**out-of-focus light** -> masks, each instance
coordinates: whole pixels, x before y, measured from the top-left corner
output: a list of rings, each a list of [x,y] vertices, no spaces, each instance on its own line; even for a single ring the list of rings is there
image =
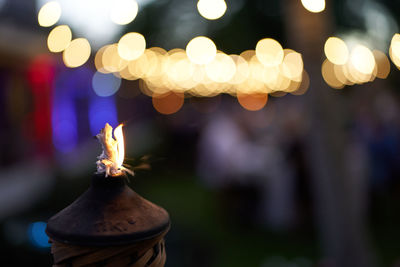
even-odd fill
[[[347,46],[345,42],[339,38],[335,37],[329,37],[325,43],[324,50],[325,54],[329,61],[330,61],[335,64],[340,65],[346,64],[347,61],[349,56],[349,52]]]
[[[205,64],[209,63],[215,58],[217,51],[216,46],[212,40],[206,37],[202,36],[199,36],[194,38],[187,44],[186,51],[187,55],[190,60],[191,61],[196,64]]]
[[[230,81],[228,81],[232,84],[239,84],[245,82],[249,75],[250,70],[249,69],[249,65],[245,59],[241,56],[235,55],[230,55],[231,59],[232,58],[236,65],[236,71],[234,75]]]
[[[322,12],[325,8],[325,0],[301,0],[302,4],[303,4],[304,8],[311,12],[316,13]]]
[[[43,248],[50,247],[49,240],[49,239],[45,232],[46,227],[46,223],[44,222],[34,222],[29,225],[28,231],[28,235],[30,239],[30,240],[35,247]]]
[[[113,22],[120,25],[125,25],[133,21],[137,15],[138,11],[138,5],[136,1],[134,0],[117,0],[112,2],[113,4],[111,10],[110,17]]]
[[[82,65],[89,59],[91,51],[91,48],[89,42],[84,38],[79,38],[73,40],[68,47],[64,50],[63,54],[63,58],[64,64],[68,67],[73,68],[78,67]]]
[[[38,22],[40,26],[45,27],[49,27],[55,24],[60,19],[61,15],[61,7],[59,3],[55,1],[51,1],[42,6],[38,14]]]
[[[302,79],[300,86],[295,91],[291,92],[291,94],[296,95],[302,95],[306,93],[307,92],[310,85],[310,81],[308,73],[304,70],[303,72]]]
[[[195,68],[194,64],[187,58],[187,56],[183,50],[182,51],[171,54],[166,63],[167,75],[170,80],[180,86],[184,85],[193,75]]]
[[[236,66],[235,63],[232,58],[225,54],[221,53],[217,53],[217,54],[213,61],[207,64],[205,67],[206,72],[209,78],[214,81],[222,83],[230,81],[235,74],[236,70]]]
[[[121,83],[121,79],[112,74],[105,74],[100,72],[96,72],[93,76],[92,81],[92,86],[94,90],[97,95],[103,97],[107,97],[112,95],[116,93],[120,87]]]
[[[96,52],[96,53],[94,61],[97,71],[104,73],[109,73],[107,72],[109,71],[105,70],[103,62],[103,54],[106,49],[109,46],[107,45],[102,47]]]
[[[129,63],[130,62],[120,57],[118,51],[118,45],[116,44],[111,44],[113,45],[108,45],[102,54],[102,57],[103,71],[100,72],[117,72],[125,68]]]
[[[372,74],[375,66],[375,61],[373,53],[366,47],[362,45],[358,45],[353,48],[353,49],[350,56],[350,61],[353,67],[358,71],[363,74],[369,75]]]
[[[144,36],[141,34],[136,32],[132,32],[126,34],[122,36],[118,43],[118,53],[120,57],[126,60],[134,60],[140,57],[144,52],[146,48],[146,42]]]
[[[323,78],[328,85],[333,88],[338,89],[342,89],[344,86],[344,84],[339,81],[335,75],[334,70],[334,64],[329,61],[327,59],[323,62],[321,70]]]
[[[75,118],[72,118],[72,120],[67,120],[71,118],[69,118],[65,120],[53,121],[53,143],[56,149],[62,153],[66,153],[72,151],[76,146],[78,139],[77,131],[76,122]]]
[[[263,94],[259,93],[255,94],[243,94],[238,92],[237,95],[238,102],[239,102],[241,106],[248,110],[252,111],[256,111],[261,109],[266,105],[268,98],[268,94]]]
[[[293,80],[300,82],[301,80],[302,75],[303,71],[303,67],[304,67],[302,58],[301,54],[292,50],[284,49],[289,51],[288,52],[284,57],[282,65],[282,71],[285,76],[290,79]]]
[[[390,63],[386,55],[386,54],[379,50],[374,50],[372,51],[376,62],[377,67],[377,71],[376,76],[377,77],[381,79],[386,79],[390,72]]]
[[[72,37],[72,33],[70,29],[67,25],[61,25],[56,27],[50,32],[47,40],[47,44],[50,51],[55,53],[60,52],[61,52],[67,48],[71,41]]]
[[[346,65],[333,65],[334,74],[338,81],[339,80],[342,84],[347,85],[352,85],[353,83],[347,78],[346,73],[347,75],[349,74],[344,72],[348,70]]]
[[[75,148],[77,144],[78,140],[77,128],[76,113],[72,100],[65,96],[60,97],[57,93],[53,103],[52,120],[52,131],[53,135],[52,137],[55,148],[59,151],[65,153],[69,152]]]
[[[389,52],[390,57],[392,61],[397,67],[398,68],[400,68],[400,34],[396,33],[392,38],[390,47]]]
[[[183,94],[179,93],[170,92],[162,95],[157,94],[153,94],[152,99],[153,106],[159,113],[167,115],[173,114],[180,110],[184,103],[184,98]]]
[[[200,15],[209,20],[215,20],[223,16],[225,13],[227,9],[227,5],[225,1],[223,0],[199,0],[197,4],[197,8],[200,14]]]
[[[276,66],[282,63],[284,56],[283,48],[282,47],[279,42],[271,38],[266,38],[259,41],[256,46],[256,50],[255,50],[257,58],[263,65],[268,66]]]
[[[109,97],[103,97],[93,96],[90,101],[89,108],[89,115],[90,129],[93,136],[99,133],[100,130],[104,127],[105,123],[108,123],[115,128],[118,124],[117,119],[117,113],[115,104],[115,100],[113,96]]]

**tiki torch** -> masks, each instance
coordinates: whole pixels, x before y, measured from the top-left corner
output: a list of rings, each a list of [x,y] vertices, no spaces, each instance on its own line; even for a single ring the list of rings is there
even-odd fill
[[[164,267],[166,256],[164,238],[170,227],[170,219],[168,213],[162,208],[145,199],[132,190],[126,183],[127,172],[133,176],[133,172],[123,166],[124,156],[124,140],[121,124],[114,131],[108,123],[96,137],[103,146],[103,153],[98,157],[97,166],[97,172],[93,175],[91,184],[88,190],[79,197],[71,204],[49,219],[46,230],[52,244],[51,251],[54,261],[54,267],[69,266],[112,266],[149,267]]]

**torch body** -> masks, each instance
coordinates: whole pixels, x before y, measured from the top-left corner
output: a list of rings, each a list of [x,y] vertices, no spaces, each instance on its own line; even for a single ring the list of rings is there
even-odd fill
[[[140,267],[144,266],[159,267],[164,266],[166,256],[164,242],[164,238],[170,227],[170,219],[168,213],[162,208],[143,198],[126,185],[126,180],[123,176],[113,177],[106,177],[102,174],[95,174],[88,190],[67,207],[49,219],[46,231],[52,244],[52,252],[54,260],[54,266],[125,266]]]

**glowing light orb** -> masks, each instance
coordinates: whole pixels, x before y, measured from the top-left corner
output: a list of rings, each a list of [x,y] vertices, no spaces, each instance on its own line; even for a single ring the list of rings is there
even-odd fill
[[[63,54],[63,58],[64,64],[68,67],[73,68],[78,67],[84,64],[89,58],[90,57],[91,49],[90,45],[87,39],[83,38],[79,38],[73,40],[68,47],[64,50]]]
[[[350,60],[350,61],[353,67],[358,71],[363,74],[368,74],[366,75],[372,74],[373,71],[375,67],[375,59],[373,53],[366,47],[362,45],[358,45],[351,51]]]
[[[237,99],[240,105],[244,108],[250,111],[256,111],[261,109],[266,105],[268,98],[268,94],[257,93],[253,94],[248,94],[238,93],[237,95]]]
[[[331,87],[337,89],[342,89],[344,86],[344,84],[338,80],[338,79],[335,74],[334,69],[334,64],[328,60],[326,59],[323,63],[321,69],[322,75],[325,82]]]
[[[134,0],[117,0],[112,2],[112,7],[110,15],[111,20],[115,23],[121,25],[125,25],[133,21],[137,15],[138,11],[138,5],[136,1]]]
[[[169,93],[163,94],[162,95],[158,94],[153,94],[152,99],[153,106],[159,113],[167,115],[173,114],[180,110],[184,103],[184,98],[183,94],[170,92]]]
[[[119,90],[121,83],[121,79],[112,74],[107,74],[99,72],[96,72],[93,76],[92,81],[92,85],[93,89],[98,96],[105,97],[110,96],[114,94]]]
[[[386,79],[390,72],[390,64],[389,60],[386,55],[386,54],[381,51],[377,50],[373,50],[372,52],[373,52],[375,59],[377,67],[377,72],[376,77],[377,77],[381,79]]]
[[[389,52],[390,57],[392,61],[397,67],[398,68],[400,68],[400,34],[396,33],[392,38],[390,47]]]
[[[60,52],[61,52],[66,49],[69,45],[71,41],[72,37],[72,33],[70,29],[67,25],[61,25],[56,27],[50,32],[47,40],[47,44],[50,51],[55,53]]]
[[[207,74],[208,77],[213,81],[222,83],[227,82],[231,80],[235,74],[236,70],[236,66],[234,60],[230,57],[227,55],[222,53],[218,53],[214,59],[213,61],[206,65],[205,66],[205,70]]]
[[[304,7],[304,8],[313,13],[318,13],[323,11],[324,9],[325,11],[325,0],[301,0],[302,4]]]
[[[225,1],[223,0],[199,0],[197,4],[197,8],[200,14],[200,15],[209,20],[214,20],[218,19],[224,15],[227,9],[227,5]]]
[[[301,54],[292,50],[288,50],[291,51],[285,55],[282,66],[283,66],[282,71],[284,75],[285,76],[290,79],[299,82],[301,81],[301,79],[303,71],[303,62]]]
[[[199,36],[194,38],[187,44],[186,51],[189,60],[196,64],[206,64],[211,62],[215,57],[217,53],[217,51],[216,46],[212,40],[206,37],[202,36]]]
[[[325,43],[324,50],[325,54],[329,61],[330,61],[335,64],[340,65],[346,64],[348,60],[349,56],[349,52],[347,46],[345,42],[339,38],[335,37],[329,37]]]
[[[59,3],[55,1],[51,1],[42,6],[38,14],[38,22],[40,26],[45,27],[49,27],[57,23],[61,16],[62,11]]]
[[[42,248],[49,247],[50,247],[49,239],[46,233],[45,234],[46,224],[45,222],[34,222],[29,225],[28,233],[30,240],[34,246]]]
[[[264,65],[267,66],[276,66],[282,63],[284,56],[284,54],[283,49],[279,42],[271,38],[266,38],[259,41],[256,46],[256,51],[255,49],[257,59]]]
[[[122,36],[118,43],[118,53],[120,57],[126,60],[134,60],[140,57],[144,52],[146,48],[146,42],[144,36],[141,34],[136,32],[132,32],[126,34]]]
[[[103,69],[102,73],[111,72],[117,72],[123,69],[128,65],[129,61],[126,60],[120,57],[118,51],[118,46],[117,44],[114,44],[107,46],[102,55],[102,59]]]

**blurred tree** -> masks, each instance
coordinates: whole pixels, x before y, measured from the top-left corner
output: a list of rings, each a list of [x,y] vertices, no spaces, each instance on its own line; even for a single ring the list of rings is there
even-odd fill
[[[319,230],[323,247],[323,254],[334,262],[334,266],[348,267],[346,266],[374,266],[372,253],[369,248],[366,232],[366,220],[363,207],[364,203],[358,199],[360,187],[355,183],[346,166],[346,151],[348,147],[346,143],[345,122],[349,115],[347,111],[345,96],[342,92],[329,88],[322,78],[320,70],[324,55],[324,42],[333,31],[334,25],[329,1],[325,11],[316,14],[308,12],[298,0],[285,0],[285,18],[289,45],[302,53],[306,69],[310,77],[310,88],[308,93],[298,100],[307,102],[310,125],[307,136],[308,158],[312,175],[312,191]],[[363,177],[363,184],[367,183],[367,177]]]

